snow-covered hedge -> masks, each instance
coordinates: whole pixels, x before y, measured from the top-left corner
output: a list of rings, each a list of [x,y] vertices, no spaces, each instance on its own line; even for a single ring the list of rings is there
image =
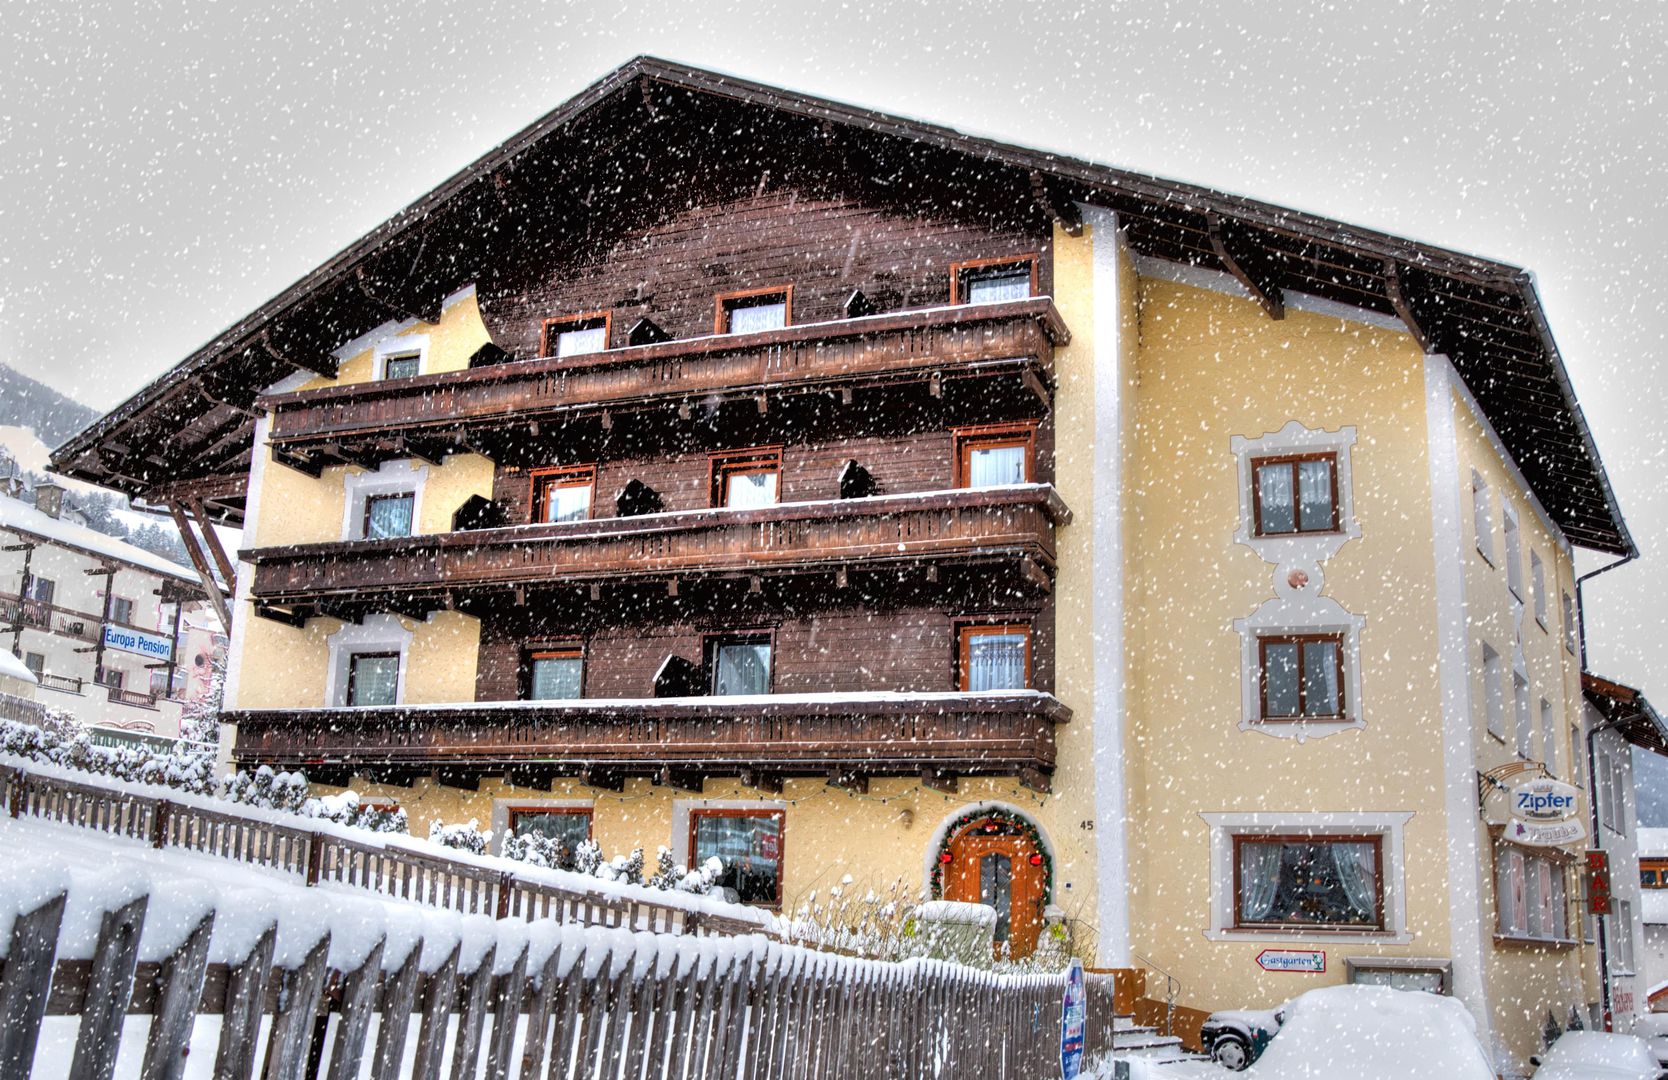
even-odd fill
[[[637,848],[628,855],[606,860],[597,841],[586,839],[571,849],[560,839],[530,833],[523,835],[506,835],[502,845],[502,857],[542,868],[574,872],[610,882],[699,895],[714,895],[723,872],[722,862],[714,856],[693,869],[678,864],[671,850],[663,845],[658,850],[654,873],[647,874],[643,849]],[[436,822],[431,827],[429,840],[480,855],[488,849],[491,833],[478,830],[478,821],[473,819],[465,825],[446,825]]]
[[[468,823],[448,824],[437,821],[431,822],[428,837],[430,841],[450,848],[478,855],[487,854],[492,832],[480,830],[478,819],[471,819]]]
[[[214,754],[206,749],[177,750],[167,753],[136,747],[112,748],[93,744],[87,728],[71,716],[50,709],[40,726],[0,719],[0,752],[28,759],[99,774],[121,780],[162,786],[196,794],[214,794]]]

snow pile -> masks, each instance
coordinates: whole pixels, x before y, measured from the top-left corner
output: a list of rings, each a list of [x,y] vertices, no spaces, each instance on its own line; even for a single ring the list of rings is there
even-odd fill
[[[39,681],[32,670],[25,665],[15,654],[0,649],[0,676],[12,678],[28,684],[35,684]]]
[[[1250,1080],[1407,1080],[1413,1076],[1446,1080],[1493,1080],[1495,1074],[1477,1040],[1473,1018],[1457,999],[1418,991],[1403,991],[1380,986],[1344,985],[1317,989],[1301,995],[1287,1006],[1287,1021],[1261,1058],[1244,1074]]]
[[[982,904],[941,900],[923,902],[916,909],[916,916],[924,922],[962,924],[994,927],[997,920],[997,913],[994,907]]]

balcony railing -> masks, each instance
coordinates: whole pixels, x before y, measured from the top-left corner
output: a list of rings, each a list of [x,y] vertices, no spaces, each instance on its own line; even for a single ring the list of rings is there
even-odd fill
[[[543,770],[546,776],[601,770],[617,775],[667,776],[666,769],[689,780],[711,775],[769,774],[775,776],[946,774],[1011,775],[1044,787],[1055,763],[1055,726],[1070,719],[1071,711],[1048,693],[1017,691],[992,693],[832,694],[627,700],[619,699],[229,712],[224,719],[238,726],[235,755],[241,764],[414,773],[437,770],[482,775]]]
[[[79,694],[83,693],[83,679],[42,672],[37,674],[38,683],[41,687],[66,693]]]
[[[41,600],[21,597],[15,594],[0,594],[0,624],[21,625],[51,632],[89,642],[99,642],[103,621],[99,614],[80,611]],[[112,625],[121,626],[154,634],[166,632],[156,627],[147,627],[113,621]]]
[[[1069,340],[1068,331],[1049,298],[937,308],[790,327],[750,334],[713,336],[610,350],[584,356],[517,361],[467,370],[271,395],[260,401],[273,412],[270,440],[284,462],[312,470],[343,460],[313,452],[340,453],[345,446],[357,459],[390,437],[418,446],[424,436],[446,439],[467,431],[528,422],[576,410],[624,409],[710,399],[715,395],[848,387],[907,377],[944,380],[1007,372],[1038,395],[1050,394],[1052,348]]]
[[[1055,561],[1054,525],[1069,520],[1069,513],[1050,485],[1020,485],[781,505],[751,510],[717,509],[425,535],[386,540],[338,542],[252,550],[242,556],[255,564],[253,595],[263,603],[289,606],[366,597],[367,593],[396,590],[408,599],[427,591],[709,574],[765,575],[916,562],[1001,560],[1022,563],[1027,577],[1050,573]]]
[[[153,694],[112,686],[106,686],[109,702],[133,707],[153,710],[157,708],[157,699]]]

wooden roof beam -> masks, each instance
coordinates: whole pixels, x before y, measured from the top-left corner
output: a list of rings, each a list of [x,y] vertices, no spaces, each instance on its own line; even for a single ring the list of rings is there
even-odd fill
[[[1039,208],[1050,222],[1060,227],[1068,236],[1077,237],[1082,235],[1083,223],[1080,210],[1075,202],[1060,200],[1050,193],[1047,181],[1040,171],[1032,170],[1029,175],[1030,185],[1033,198]]]
[[[331,379],[337,378],[338,364],[334,356],[307,349],[293,349],[278,345],[270,331],[263,330],[258,337],[257,341],[261,348],[273,359],[281,363]]]
[[[371,278],[362,265],[355,270],[355,283],[359,293],[372,303],[395,315],[430,324],[439,322],[441,315],[441,302],[444,297],[434,296],[417,297],[414,302],[408,302],[393,296],[393,288]]]
[[[1271,319],[1279,320],[1284,318],[1284,297],[1276,269],[1256,245],[1247,241],[1237,227],[1213,211],[1206,211],[1207,230],[1213,251],[1228,272],[1250,291]]]

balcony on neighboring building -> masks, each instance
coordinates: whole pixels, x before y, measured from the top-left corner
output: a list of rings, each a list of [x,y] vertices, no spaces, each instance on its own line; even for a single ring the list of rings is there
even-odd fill
[[[1010,579],[1016,589],[1048,591],[1055,563],[1054,525],[1069,520],[1069,512],[1050,485],[1019,485],[775,505],[756,509],[711,509],[412,536],[258,549],[243,554],[255,567],[252,591],[258,614],[296,623],[319,613],[351,618],[376,610],[419,615],[453,605],[464,607],[468,595],[532,589],[615,586],[636,583],[676,590],[681,584],[716,578],[740,581],[755,590],[763,579],[810,575],[846,581],[847,575],[877,571],[937,574],[940,567],[979,567],[979,574]]]
[[[439,461],[448,453],[480,452],[496,459],[543,424],[612,428],[616,421],[646,413],[653,424],[684,421],[728,404],[765,412],[808,400],[821,409],[831,400],[860,410],[888,405],[909,386],[939,400],[975,385],[978,399],[1013,395],[1045,410],[1052,399],[1052,349],[1071,337],[1050,298],[922,309],[732,335],[657,342],[581,355],[496,363],[464,370],[278,394],[260,400],[273,413],[269,440],[277,461],[316,475],[325,467],[349,463],[370,465],[401,456]]]
[[[1017,692],[822,694],[709,698],[593,699],[348,708],[243,710],[226,713],[226,722],[237,724],[236,758],[243,767],[305,768],[310,777],[344,783],[354,773],[397,781],[430,774],[469,786],[485,775],[507,776],[517,784],[546,787],[557,776],[580,776],[595,786],[618,787],[628,775],[698,791],[706,777],[739,776],[754,786],[778,788],[783,777],[824,776],[837,783],[860,786],[871,776],[918,776],[933,786],[953,790],[957,775],[1013,775],[1045,791],[1055,765],[1055,726],[1067,722],[1072,712],[1049,693]]]

